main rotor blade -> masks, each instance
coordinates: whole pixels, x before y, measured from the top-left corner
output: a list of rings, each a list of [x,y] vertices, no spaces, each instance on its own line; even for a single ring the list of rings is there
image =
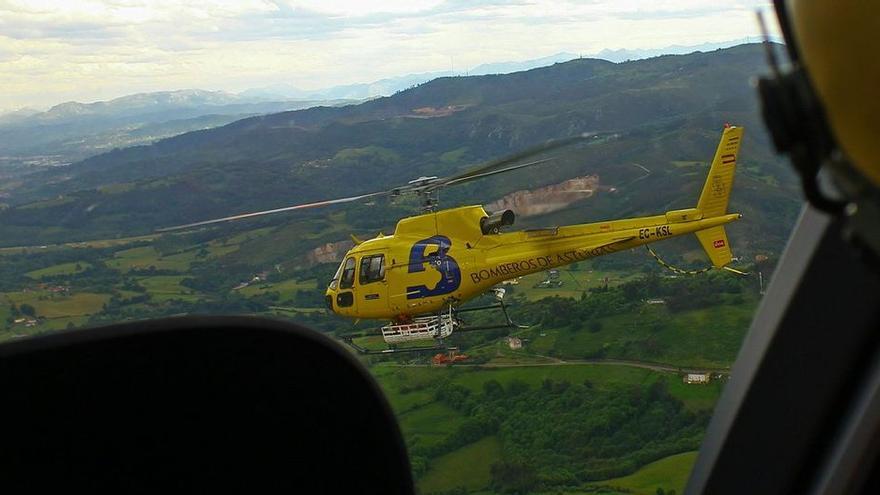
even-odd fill
[[[486,172],[503,167],[509,164],[518,162],[529,157],[576,143],[597,136],[597,134],[584,133],[579,135],[567,138],[551,140],[544,143],[514,154],[499,159],[493,160],[461,173],[447,178],[439,182],[439,187],[455,183],[461,183],[465,179],[474,176],[485,176]]]
[[[311,208],[351,202],[382,195],[390,194],[389,190],[356,196],[316,202],[290,206],[286,207],[237,215],[203,221],[159,229],[155,230],[158,232],[165,232],[185,229],[200,226],[229,221],[295,210]]]
[[[448,180],[443,183],[444,186],[459,184],[482,178],[493,175],[507,172],[522,168],[549,162],[555,159],[555,157],[551,157],[543,159],[494,170],[482,173],[454,179]]]

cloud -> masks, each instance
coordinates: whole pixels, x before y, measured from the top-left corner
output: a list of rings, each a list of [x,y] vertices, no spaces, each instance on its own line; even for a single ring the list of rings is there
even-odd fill
[[[769,0],[730,0],[717,7],[695,0],[570,0],[525,0],[509,2],[498,0],[341,0],[244,0],[0,0],[0,107],[47,104],[70,99],[90,101],[136,92],[194,87],[235,91],[279,82],[292,83],[305,89],[369,81],[403,74],[471,67],[490,62],[536,58],[558,52],[595,53],[606,48],[651,48],[722,41],[757,34],[753,8],[768,5]]]

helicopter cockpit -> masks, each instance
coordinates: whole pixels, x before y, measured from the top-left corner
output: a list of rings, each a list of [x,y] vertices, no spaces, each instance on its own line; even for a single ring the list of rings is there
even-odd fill
[[[365,305],[381,304],[387,294],[387,288],[381,286],[385,283],[385,253],[348,254],[339,266],[334,276],[329,283],[325,298],[328,309],[342,315],[352,314],[356,309],[355,293],[359,287],[370,291],[364,294],[363,299]]]

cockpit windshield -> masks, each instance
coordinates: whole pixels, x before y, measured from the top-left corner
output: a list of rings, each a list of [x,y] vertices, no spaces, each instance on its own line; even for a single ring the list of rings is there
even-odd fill
[[[339,288],[344,289],[352,287],[354,282],[355,270],[356,263],[354,257],[350,257],[345,260],[342,269],[342,273],[339,285]]]
[[[345,263],[344,261],[340,263],[338,268],[330,282],[328,286],[331,291],[337,289],[339,282]]]

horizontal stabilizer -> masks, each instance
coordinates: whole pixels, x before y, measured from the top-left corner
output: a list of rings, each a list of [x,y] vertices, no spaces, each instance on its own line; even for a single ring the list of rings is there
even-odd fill
[[[730,263],[732,259],[732,254],[726,232],[723,226],[718,226],[696,232],[695,234],[713,265],[717,268],[721,268]]]

